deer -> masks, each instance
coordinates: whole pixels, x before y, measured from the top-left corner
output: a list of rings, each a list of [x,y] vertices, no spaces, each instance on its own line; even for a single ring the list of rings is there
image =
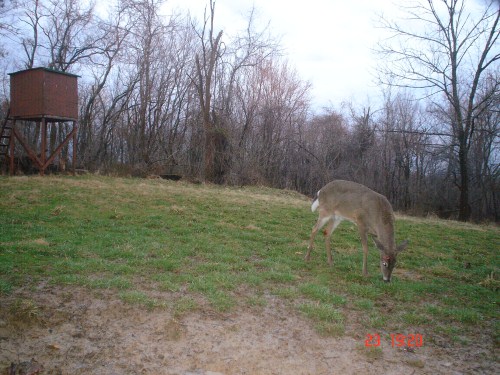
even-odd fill
[[[368,249],[368,234],[370,234],[376,246],[380,251],[380,266],[384,282],[390,282],[392,273],[395,266],[397,255],[407,247],[408,239],[396,247],[394,232],[394,213],[391,205],[385,196],[380,194],[361,184],[350,181],[340,180],[334,180],[320,189],[313,200],[311,207],[312,213],[319,209],[319,217],[312,229],[308,250],[305,256],[305,261],[309,261],[316,234],[327,224],[324,234],[328,264],[332,266],[332,260],[330,239],[333,232],[343,220],[348,220],[356,225],[360,236],[363,249],[363,276],[368,277],[367,263]]]

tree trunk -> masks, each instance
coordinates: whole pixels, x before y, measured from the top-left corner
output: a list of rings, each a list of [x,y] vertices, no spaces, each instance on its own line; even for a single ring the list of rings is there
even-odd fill
[[[458,221],[469,221],[471,214],[471,207],[469,203],[469,190],[468,171],[467,148],[465,143],[460,139],[459,161],[460,177],[460,186],[459,209],[459,214]]]
[[[215,182],[216,170],[215,171],[216,143],[217,133],[218,133],[216,121],[211,115],[212,98],[211,93],[213,75],[219,52],[220,42],[222,35],[222,31],[220,31],[214,41],[210,36],[210,50],[204,52],[203,59],[204,64],[202,65],[199,55],[196,55],[195,59],[197,71],[197,80],[196,84],[202,113],[205,136],[204,165],[204,179],[211,182]]]
[[[209,181],[218,184],[224,184],[226,176],[230,164],[229,151],[229,141],[226,132],[221,128],[212,128],[206,133],[205,148],[205,178]]]

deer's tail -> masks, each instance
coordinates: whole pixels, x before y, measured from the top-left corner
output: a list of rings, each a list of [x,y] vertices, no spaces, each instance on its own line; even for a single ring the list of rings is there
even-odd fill
[[[319,205],[319,191],[318,191],[314,200],[313,201],[312,205],[311,206],[311,211],[314,212],[315,212]]]

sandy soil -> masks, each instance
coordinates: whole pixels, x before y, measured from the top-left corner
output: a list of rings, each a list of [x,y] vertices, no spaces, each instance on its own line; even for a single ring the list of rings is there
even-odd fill
[[[112,291],[89,291],[84,288],[41,286],[36,290],[20,290],[8,297],[3,297],[0,303],[0,374],[160,374],[184,375],[277,374],[493,374],[498,362],[494,360],[495,350],[492,343],[479,342],[473,349],[465,347],[453,347],[444,342],[437,344],[424,342],[424,347],[407,350],[391,347],[390,342],[383,341],[378,352],[365,349],[366,332],[356,332],[356,327],[348,327],[346,335],[340,338],[325,338],[318,335],[310,322],[278,299],[267,295],[267,306],[248,310],[239,309],[229,314],[218,314],[203,308],[177,319],[166,309],[148,310],[122,302]],[[30,319],[14,316],[12,305],[21,299],[31,299],[38,308]],[[11,368],[13,362],[18,369]]]

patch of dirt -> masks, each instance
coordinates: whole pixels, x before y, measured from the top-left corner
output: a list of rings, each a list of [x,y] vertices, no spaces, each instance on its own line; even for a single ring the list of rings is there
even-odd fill
[[[367,350],[364,345],[367,332],[351,332],[354,327],[348,328],[345,337],[327,338],[319,336],[309,321],[278,299],[268,295],[266,307],[248,310],[240,309],[229,314],[217,314],[208,309],[201,309],[176,319],[168,309],[147,310],[141,307],[124,303],[111,291],[89,291],[82,288],[41,286],[37,291],[19,290],[7,298],[2,298],[0,308],[0,374],[10,374],[11,364],[35,363],[40,374],[148,374],[197,375],[244,374],[255,375],[288,374],[468,374],[472,373],[493,374],[497,364],[493,344],[479,343],[472,348],[455,348],[445,343],[438,345],[425,342],[423,347],[406,350],[391,347],[390,342],[384,342],[374,350]],[[23,309],[19,309],[19,300],[30,300]]]

